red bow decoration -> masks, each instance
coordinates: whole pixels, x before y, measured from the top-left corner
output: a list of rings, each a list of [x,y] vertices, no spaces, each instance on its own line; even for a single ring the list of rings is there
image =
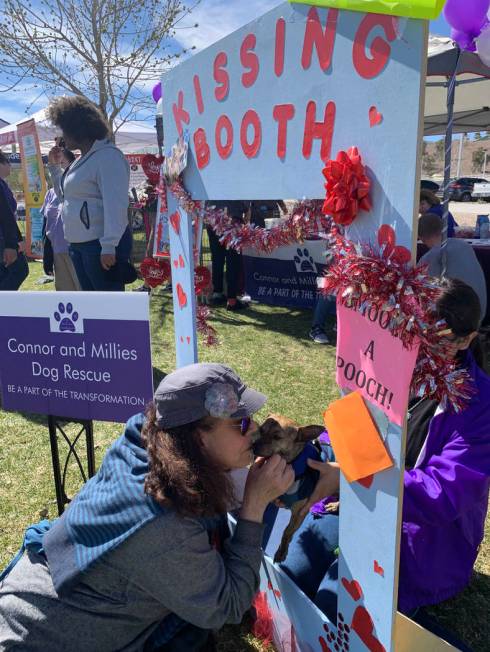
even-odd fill
[[[365,168],[361,160],[357,147],[351,147],[347,152],[339,150],[336,160],[328,160],[322,172],[326,180],[326,197],[322,210],[324,214],[331,215],[335,223],[346,226],[352,223],[360,210],[370,211],[372,204],[369,195],[371,183],[365,172]]]
[[[140,268],[140,272],[144,279],[146,284],[152,288],[154,288],[170,279],[171,275],[171,267],[168,259],[155,259],[147,256],[142,262]]]

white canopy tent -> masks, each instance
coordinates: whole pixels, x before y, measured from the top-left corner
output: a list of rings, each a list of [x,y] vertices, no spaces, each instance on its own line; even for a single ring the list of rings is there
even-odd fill
[[[448,82],[456,69],[453,124],[452,122],[452,133],[463,133],[476,132],[490,129],[490,68],[484,65],[476,54],[468,52],[460,52],[449,37],[430,36],[429,43],[424,119],[424,135],[437,135],[446,133],[448,122],[447,98],[448,92]]]
[[[152,122],[130,121],[118,125],[116,120],[116,144],[125,154],[134,153],[143,153],[148,152],[155,153],[158,151],[156,130]],[[20,123],[31,119],[35,120],[40,142],[42,153],[46,153],[53,146],[55,137],[60,135],[59,130],[50,123],[46,115],[46,110],[43,109],[31,115],[21,119],[0,129],[0,143],[1,145],[3,135],[14,134],[17,139],[16,127]]]

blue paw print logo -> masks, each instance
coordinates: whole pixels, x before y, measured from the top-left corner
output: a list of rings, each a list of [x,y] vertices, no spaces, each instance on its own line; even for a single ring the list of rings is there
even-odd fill
[[[71,303],[64,304],[60,302],[58,305],[58,311],[54,312],[54,318],[59,324],[59,331],[64,332],[68,331],[74,333],[76,330],[75,324],[78,320],[79,316],[77,312],[73,310],[73,307]]]
[[[296,253],[294,257],[294,262],[296,267],[296,271],[304,273],[309,272],[317,273],[316,265],[312,257],[309,253],[308,249],[297,248]]]

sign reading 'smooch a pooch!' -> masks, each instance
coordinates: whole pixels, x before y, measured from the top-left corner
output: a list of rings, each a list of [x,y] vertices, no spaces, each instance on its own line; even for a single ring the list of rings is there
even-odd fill
[[[122,422],[143,409],[152,396],[152,376],[148,305],[148,297],[119,293],[44,293],[34,292],[18,294],[9,293],[8,299],[0,297],[0,376],[4,409],[76,418]]]
[[[392,315],[374,305],[357,310],[347,307],[337,302],[338,331],[336,365],[337,369],[336,380],[339,387],[357,391],[383,411],[394,424],[402,425],[406,414],[410,384],[419,348],[418,342],[410,349],[406,349],[399,338],[392,335],[388,327]]]

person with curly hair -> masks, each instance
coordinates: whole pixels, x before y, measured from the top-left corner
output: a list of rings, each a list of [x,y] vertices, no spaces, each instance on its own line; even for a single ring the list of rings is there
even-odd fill
[[[18,227],[16,217],[17,203],[6,181],[11,171],[11,166],[8,157],[0,151],[0,291],[16,291],[28,276],[29,272],[26,256],[20,251],[19,246],[22,241],[22,235]]]
[[[221,364],[203,363],[183,367],[163,378],[145,415],[139,413],[128,421],[124,434],[110,447],[97,474],[88,481],[60,519],[45,527],[36,547],[28,545],[19,561],[0,580],[0,648],[55,652],[165,651],[186,652],[201,650],[210,630],[241,621],[258,588],[264,511],[269,503],[285,492],[294,481],[294,473],[280,456],[254,459],[252,447],[258,428],[251,416],[265,404],[266,396],[246,386],[231,369]],[[226,539],[226,512],[236,505],[231,471],[250,466],[234,534]]]
[[[443,216],[443,206],[437,196],[431,191],[427,189],[422,189],[420,193],[419,214],[423,217],[426,213],[437,214],[442,220]],[[447,233],[449,239],[455,237],[455,229],[458,225],[451,212],[448,212],[448,226]]]
[[[50,103],[47,112],[52,123],[61,129],[63,135],[49,153],[49,169],[56,193],[63,205],[62,210],[65,238],[70,244],[69,252],[82,290],[122,291],[126,282],[130,282],[131,268],[129,261],[132,243],[131,233],[128,222],[128,212],[129,166],[123,154],[109,139],[109,127],[100,110],[83,96],[57,98]],[[62,149],[80,150],[81,156],[63,172],[61,166]]]

